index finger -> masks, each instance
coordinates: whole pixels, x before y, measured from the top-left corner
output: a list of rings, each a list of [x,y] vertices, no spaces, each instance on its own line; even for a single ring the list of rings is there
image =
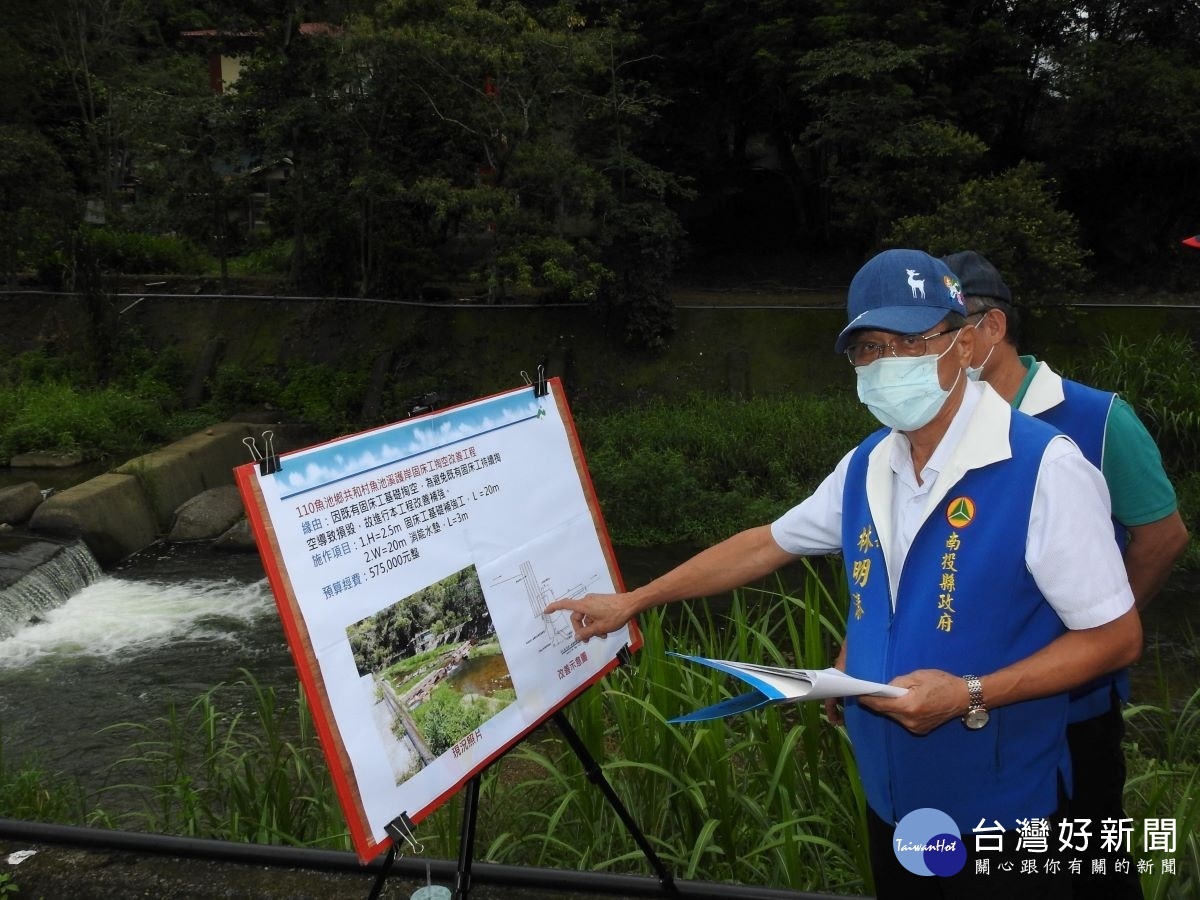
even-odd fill
[[[559,611],[577,611],[579,606],[579,601],[568,599],[557,599],[548,604],[543,611],[545,613],[551,613]]]

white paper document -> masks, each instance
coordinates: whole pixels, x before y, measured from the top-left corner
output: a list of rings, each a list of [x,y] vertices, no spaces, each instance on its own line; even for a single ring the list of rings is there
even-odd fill
[[[774,703],[864,695],[898,697],[908,692],[905,688],[854,678],[835,668],[816,669],[793,669],[714,659],[670,652],[671,655],[707,666],[737,677],[751,686],[753,690],[747,693],[672,719],[672,723],[703,721],[741,713]]]

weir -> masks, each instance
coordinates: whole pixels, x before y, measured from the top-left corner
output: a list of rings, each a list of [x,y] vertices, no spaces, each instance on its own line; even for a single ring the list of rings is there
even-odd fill
[[[22,535],[0,534],[0,641],[13,636],[21,627],[37,619],[41,614],[62,604],[71,596],[94,582],[104,573],[101,567],[82,540],[64,541]]]

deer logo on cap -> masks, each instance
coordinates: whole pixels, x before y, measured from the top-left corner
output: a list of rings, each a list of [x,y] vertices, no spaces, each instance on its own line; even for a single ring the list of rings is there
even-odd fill
[[[908,277],[908,284],[912,290],[913,299],[921,298],[925,299],[925,288],[924,290],[925,279],[917,279],[918,271],[913,269],[906,269]]]

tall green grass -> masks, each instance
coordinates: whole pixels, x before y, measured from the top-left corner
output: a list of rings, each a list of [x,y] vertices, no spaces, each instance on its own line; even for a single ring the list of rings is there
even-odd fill
[[[782,591],[738,591],[726,609],[703,603],[649,613],[642,624],[646,647],[598,689],[586,693],[569,708],[568,718],[660,858],[680,878],[854,892],[872,889],[866,855],[864,809],[845,733],[824,721],[821,704],[777,706],[731,720],[674,725],[667,720],[727,694],[731,681],[716,672],[666,655],[667,650],[724,658],[752,659],[783,665],[821,668],[831,663],[844,627],[844,603],[813,572],[797,596]],[[485,809],[503,810],[503,817],[486,816],[486,858],[501,862],[601,871],[644,872],[648,863],[606,797],[591,783],[578,759],[563,743],[550,739],[525,741],[489,773],[484,787]]]
[[[1071,377],[1119,393],[1136,411],[1159,446],[1165,467],[1175,486],[1180,510],[1185,522],[1195,523],[1200,515],[1200,472],[1194,463],[1200,451],[1200,380],[1197,376],[1195,343],[1186,333],[1166,332],[1138,342],[1122,336],[1103,336],[1090,354],[1068,371]],[[1192,568],[1200,565],[1200,536],[1194,531],[1182,564]]]
[[[163,414],[154,400],[120,388],[106,388],[82,392],[66,381],[25,387],[15,386],[0,403],[0,462],[16,454],[30,451],[78,453],[88,460],[110,457],[131,447],[142,448],[161,440],[165,435]]]
[[[1182,700],[1174,697],[1163,666],[1159,663],[1155,699],[1130,706],[1125,713],[1127,732],[1126,755],[1128,770],[1125,792],[1126,813],[1140,823],[1149,818],[1174,819],[1177,840],[1175,853],[1146,853],[1145,858],[1154,867],[1141,878],[1147,900],[1200,897],[1200,687]],[[1162,860],[1174,857],[1176,868],[1174,873],[1163,872]],[[1194,661],[1200,646],[1194,635],[1190,635],[1190,654]]]
[[[84,792],[78,783],[48,771],[34,758],[23,759],[13,766],[6,757],[2,737],[0,732],[0,816],[31,821],[67,824],[83,824],[87,821],[89,804]]]
[[[124,723],[112,728],[130,737],[132,753],[115,765],[113,775],[125,778],[103,789],[100,799],[124,810],[113,823],[143,831],[259,843],[349,849],[349,839],[302,693],[291,707],[279,705],[276,689],[260,685],[248,671],[235,685],[218,685],[203,694],[183,711],[172,705],[164,716],[150,724]],[[221,701],[233,698],[234,710],[223,709]]]
[[[1139,413],[1158,443],[1168,465],[1176,469],[1191,465],[1200,449],[1200,384],[1195,365],[1196,347],[1186,333],[1160,333],[1145,341],[1133,341],[1123,336],[1104,336],[1095,349],[1071,374],[1089,383],[1119,392]]]

